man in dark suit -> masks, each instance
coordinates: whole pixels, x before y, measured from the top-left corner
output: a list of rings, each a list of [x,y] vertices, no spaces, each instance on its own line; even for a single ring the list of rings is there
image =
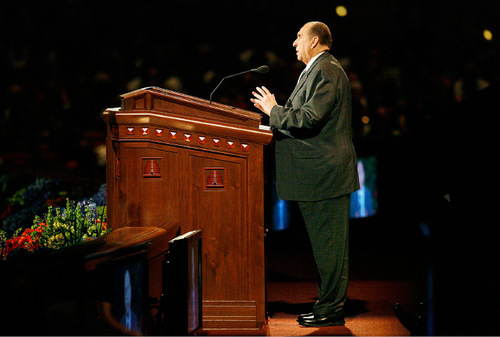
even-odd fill
[[[299,316],[298,322],[305,326],[327,326],[344,324],[344,307],[347,296],[348,274],[348,235],[350,194],[359,188],[356,154],[352,142],[351,107],[351,91],[349,81],[339,62],[329,52],[332,41],[330,31],[325,24],[318,22],[309,22],[301,28],[293,45],[296,49],[298,59],[306,65],[293,92],[284,106],[278,105],[273,94],[266,87],[258,87],[251,100],[257,108],[270,116],[270,125],[275,134],[276,148],[277,192],[281,200],[297,200],[307,228],[319,274],[318,299],[313,308],[313,312]]]

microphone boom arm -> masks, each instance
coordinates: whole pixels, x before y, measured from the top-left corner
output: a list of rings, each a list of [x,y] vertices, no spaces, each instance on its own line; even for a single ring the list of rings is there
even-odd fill
[[[246,73],[253,72],[262,73],[266,73],[269,71],[269,67],[267,66],[260,66],[260,67],[252,69],[235,74],[229,75],[223,78],[211,93],[210,96],[209,104],[211,105],[212,100],[212,96],[225,79],[231,78],[237,76],[242,75]]]

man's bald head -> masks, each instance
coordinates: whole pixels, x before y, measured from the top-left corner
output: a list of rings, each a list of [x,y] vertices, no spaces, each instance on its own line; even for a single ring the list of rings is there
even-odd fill
[[[329,48],[327,49],[330,49],[332,45],[332,37],[329,29],[327,25],[321,22],[317,21],[312,21],[314,22],[310,22],[305,25],[308,29],[308,33],[310,38],[311,37],[317,36],[319,40],[319,44],[320,44]]]

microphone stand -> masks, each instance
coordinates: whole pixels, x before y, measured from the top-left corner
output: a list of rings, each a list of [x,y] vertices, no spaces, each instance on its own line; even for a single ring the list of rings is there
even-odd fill
[[[266,66],[260,66],[260,67],[252,69],[235,74],[229,75],[223,78],[211,93],[210,96],[209,104],[211,105],[212,100],[212,96],[214,93],[225,79],[231,78],[237,76],[242,75],[246,73],[253,72],[261,73],[265,73],[270,69]]]

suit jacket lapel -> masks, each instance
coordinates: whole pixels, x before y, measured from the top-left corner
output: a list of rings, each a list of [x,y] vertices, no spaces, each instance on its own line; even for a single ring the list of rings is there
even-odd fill
[[[290,104],[297,93],[307,81],[307,78],[312,69],[324,58],[330,55],[328,52],[325,52],[317,58],[311,66],[301,77],[294,89],[287,102],[287,105]]]
[[[293,99],[299,90],[305,83],[310,69],[307,70],[301,77],[297,84],[296,85],[292,93],[289,98],[287,103],[291,103]]]

